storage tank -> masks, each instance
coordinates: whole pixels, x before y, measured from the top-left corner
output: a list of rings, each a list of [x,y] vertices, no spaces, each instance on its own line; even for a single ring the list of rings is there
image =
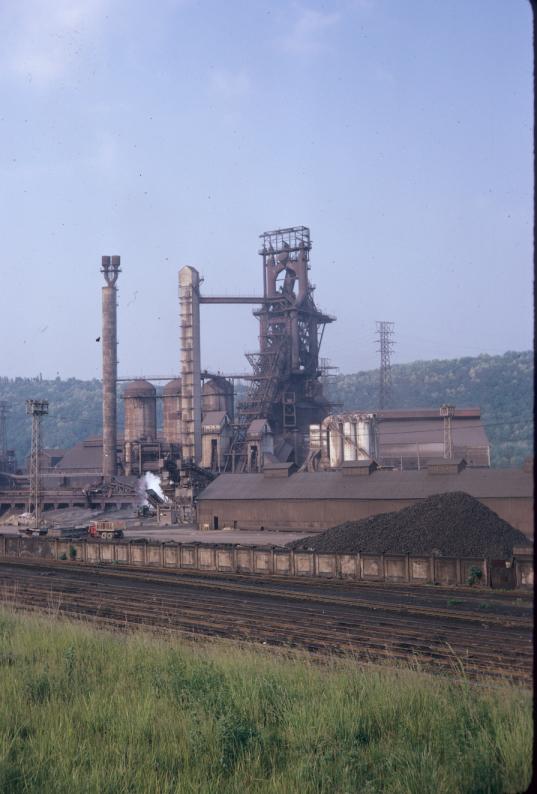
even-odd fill
[[[324,419],[322,425],[327,429],[328,453],[331,467],[339,467],[344,458],[343,455],[344,451],[343,438],[343,425],[338,416],[331,416]]]
[[[146,380],[136,380],[128,384],[123,393],[125,421],[125,429],[124,438],[125,442],[140,441],[156,441],[157,436],[156,427],[156,388]]]
[[[181,445],[182,439],[182,417],[181,406],[182,384],[181,378],[176,378],[165,385],[162,393],[163,405],[163,430],[165,443]]]
[[[343,430],[343,461],[354,461],[359,459],[358,451],[357,432],[357,425],[356,421],[353,421],[353,417],[346,416],[343,422],[342,428]]]
[[[349,413],[340,415],[331,415],[325,418],[320,427],[320,438],[324,463],[331,468],[337,468],[344,462],[367,460],[373,459],[377,456],[376,443],[376,415],[372,413]]]
[[[372,414],[366,414],[357,417],[357,441],[359,449],[364,451],[359,454],[358,459],[365,459],[365,454],[369,459],[373,459],[377,456],[376,447],[376,437],[375,433],[376,425],[376,417]]]
[[[233,417],[234,401],[234,391],[232,383],[223,377],[215,377],[204,382],[202,390],[202,411],[203,415],[215,411],[224,411],[232,421]]]

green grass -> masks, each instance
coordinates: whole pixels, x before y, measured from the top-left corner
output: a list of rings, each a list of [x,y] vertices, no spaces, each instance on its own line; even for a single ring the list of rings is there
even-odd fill
[[[351,661],[321,664],[304,655],[258,650],[232,643],[160,639],[145,633],[113,633],[46,617],[31,617],[0,611],[0,792],[10,794],[21,792],[120,794],[164,794],[168,792],[309,794],[315,792],[411,794],[488,794],[524,791],[531,778],[532,720],[530,693],[510,685],[492,688],[404,669],[360,668]]]

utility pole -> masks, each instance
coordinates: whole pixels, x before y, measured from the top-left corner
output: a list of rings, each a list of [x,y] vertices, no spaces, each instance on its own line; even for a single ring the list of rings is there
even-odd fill
[[[42,446],[41,423],[42,417],[48,414],[49,403],[45,400],[37,400],[31,399],[26,401],[26,414],[32,416],[32,437],[30,463],[30,491],[28,507],[28,512],[31,512],[32,504],[34,511],[34,525],[35,529],[39,529],[40,523],[41,501],[41,466]]]
[[[446,404],[445,404],[440,407],[440,413],[443,418],[443,455],[445,459],[453,459],[453,444],[452,425],[452,421],[455,411],[455,406]]]
[[[380,370],[379,393],[379,408],[384,409],[390,404],[393,396],[392,385],[391,362],[391,353],[395,344],[393,340],[394,328],[394,322],[382,321],[377,321],[377,341],[379,346],[376,351],[380,353]]]

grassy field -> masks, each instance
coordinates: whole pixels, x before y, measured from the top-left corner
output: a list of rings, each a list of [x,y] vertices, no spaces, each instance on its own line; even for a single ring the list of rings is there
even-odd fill
[[[413,670],[358,669],[351,661],[317,664],[303,654],[293,656],[226,643],[159,639],[146,633],[119,634],[45,617],[30,617],[0,611],[0,792],[135,794],[178,792],[307,794],[314,792],[413,794],[503,793],[524,791],[531,779],[532,721],[530,692],[507,685],[494,688],[425,675]]]

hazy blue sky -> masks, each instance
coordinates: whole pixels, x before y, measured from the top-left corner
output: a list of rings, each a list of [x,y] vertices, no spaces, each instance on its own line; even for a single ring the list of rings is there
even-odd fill
[[[221,0],[4,0],[0,5],[0,126],[2,291],[0,375],[100,376],[100,254],[121,254],[123,270],[119,283],[119,370],[126,374],[175,373],[179,368],[177,269],[185,263],[198,267],[206,293],[260,291],[259,233],[280,226],[309,225],[314,245],[311,259],[318,306],[339,318],[326,332],[323,352],[345,373],[376,366],[375,320],[395,321],[397,346],[393,362],[530,348],[532,341],[532,80],[531,7],[523,0],[338,0],[328,3]],[[257,348],[257,326],[249,307],[202,307],[203,364],[214,369],[246,370],[243,352]]]

